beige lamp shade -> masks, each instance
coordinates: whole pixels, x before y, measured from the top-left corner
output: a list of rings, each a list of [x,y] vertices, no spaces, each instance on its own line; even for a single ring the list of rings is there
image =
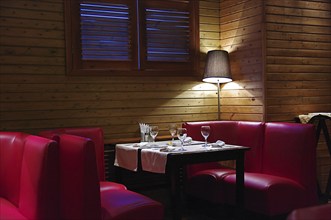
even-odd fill
[[[215,83],[224,83],[231,82],[232,80],[229,58],[228,52],[223,50],[212,50],[207,53],[207,57],[206,61],[205,70],[204,74],[203,79],[204,82]]]

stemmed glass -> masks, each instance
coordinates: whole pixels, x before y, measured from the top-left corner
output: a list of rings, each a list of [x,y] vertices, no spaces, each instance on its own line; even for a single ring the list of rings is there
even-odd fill
[[[177,136],[181,143],[181,147],[180,151],[185,151],[184,146],[183,148],[184,142],[185,138],[186,140],[187,134],[187,129],[185,128],[178,128],[177,131]]]
[[[172,137],[172,146],[174,143],[174,138],[176,134],[177,128],[176,124],[170,124],[169,127],[169,131]]]
[[[159,130],[158,126],[150,126],[150,135],[153,139],[153,145],[155,145],[155,139],[158,134]]]
[[[202,146],[206,147],[208,146],[207,143],[207,138],[209,137],[210,133],[210,126],[201,126],[201,133],[205,140],[205,144]]]

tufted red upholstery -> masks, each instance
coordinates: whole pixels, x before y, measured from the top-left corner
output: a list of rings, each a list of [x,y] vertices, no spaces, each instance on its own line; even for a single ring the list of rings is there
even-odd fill
[[[291,123],[273,123],[251,122],[227,121],[212,121],[210,122],[189,122],[182,125],[188,129],[188,135],[196,139],[201,140],[200,128],[202,124],[211,125],[211,130],[210,141],[222,140],[229,144],[236,144],[252,148],[246,152],[245,159],[245,205],[246,209],[270,216],[285,214],[296,208],[317,204],[316,167],[315,155],[316,147],[315,133],[313,125],[306,125]],[[188,168],[188,179],[187,190],[188,194],[216,203],[225,203],[234,204],[235,192],[235,184],[236,180],[234,171],[230,169],[220,168],[219,164],[213,167],[209,164],[201,164]]]
[[[324,205],[313,206],[305,208],[297,209],[291,212],[289,216],[288,215],[287,220],[330,220],[331,216],[331,204],[322,204]]]
[[[116,188],[121,189],[126,189],[126,187],[122,184],[117,183],[108,181],[105,181],[104,155],[104,140],[103,131],[101,128],[95,127],[85,127],[81,128],[65,128],[57,129],[42,131],[38,134],[41,136],[47,137],[56,140],[58,134],[68,134],[80,136],[84,137],[89,138],[94,142],[97,160],[97,164],[98,172],[100,183],[100,190],[102,191]]]
[[[51,140],[19,132],[0,132],[0,219],[29,219],[34,220],[49,219],[58,220],[58,205],[58,147],[56,142]]]

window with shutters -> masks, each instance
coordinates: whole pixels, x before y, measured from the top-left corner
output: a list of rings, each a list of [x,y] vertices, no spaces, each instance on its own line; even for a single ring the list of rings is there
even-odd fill
[[[196,68],[198,61],[199,36],[198,27],[198,1],[186,0],[71,0],[65,1],[67,62],[67,70],[69,74],[96,74],[100,73],[109,74],[144,74],[148,73],[164,75],[175,74],[192,74]]]

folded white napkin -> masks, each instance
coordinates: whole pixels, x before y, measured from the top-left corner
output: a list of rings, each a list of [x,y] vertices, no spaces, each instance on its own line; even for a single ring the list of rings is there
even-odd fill
[[[211,144],[212,147],[218,147],[223,148],[221,147],[225,146],[225,142],[220,140],[216,141],[216,142]]]
[[[186,137],[184,141],[184,143],[191,143],[192,142],[192,138],[190,137]]]
[[[162,148],[161,147],[160,152],[170,152],[175,151],[177,151],[175,150],[179,148],[168,146]]]
[[[186,137],[184,141],[184,145],[187,144],[192,144],[190,143],[194,140],[190,137]],[[181,144],[180,140],[177,140],[170,144],[171,145],[172,144],[174,146],[180,146]]]
[[[134,143],[133,146],[133,147],[137,147],[137,148],[146,146],[149,142],[142,142],[138,143]]]

